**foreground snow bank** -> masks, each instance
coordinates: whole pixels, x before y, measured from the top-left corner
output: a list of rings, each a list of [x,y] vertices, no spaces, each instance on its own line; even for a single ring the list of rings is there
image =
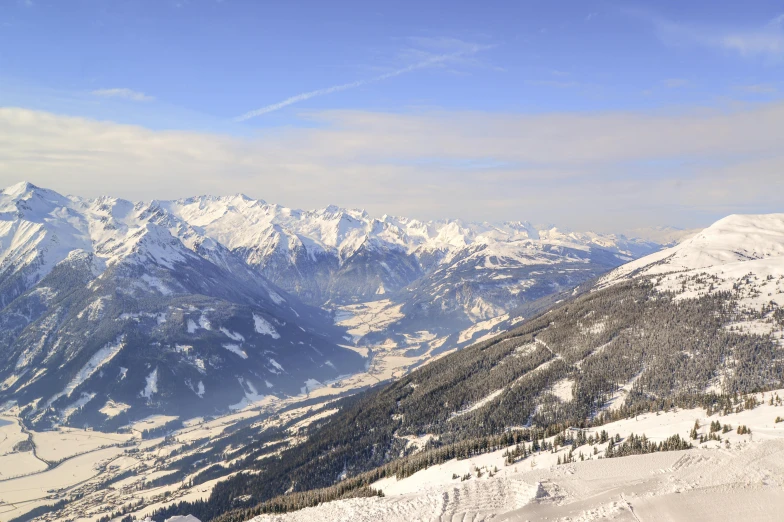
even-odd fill
[[[635,521],[640,520],[673,521],[690,520],[732,521],[736,520],[779,521],[784,508],[784,439],[771,439],[732,449],[703,449],[657,453],[620,458],[592,460],[511,475],[496,476],[485,480],[471,480],[450,486],[436,486],[419,492],[381,498],[377,497],[339,501],[283,515],[264,515],[254,518],[253,522],[356,522],[473,521],[500,520],[511,521],[544,520],[565,522],[599,520]]]
[[[261,515],[253,522],[301,522],[386,521],[397,522],[470,520],[476,522],[488,520],[520,521],[541,520],[568,522],[596,520],[636,521],[725,520],[779,521],[784,510],[784,422],[779,422],[784,416],[784,389],[747,397],[755,400],[756,407],[710,415],[703,409],[678,409],[640,415],[588,430],[587,435],[597,436],[601,429],[624,440],[632,434],[644,435],[653,441],[663,441],[676,434],[696,445],[693,450],[662,452],[617,458],[603,458],[608,443],[581,446],[573,449],[576,462],[562,464],[570,448],[537,452],[506,466],[505,449],[462,460],[454,460],[430,467],[401,480],[391,477],[375,482],[372,487],[382,490],[386,496],[337,501],[283,515]],[[713,431],[713,423],[718,423],[722,429]],[[696,431],[697,439],[692,438],[692,430]]]

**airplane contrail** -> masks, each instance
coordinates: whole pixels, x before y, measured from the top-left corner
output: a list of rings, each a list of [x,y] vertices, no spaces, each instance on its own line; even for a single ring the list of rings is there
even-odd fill
[[[316,97],[347,90],[384,80],[451,60],[467,54],[473,54],[487,47],[476,45],[467,50],[446,54],[436,55],[417,63],[375,77],[315,90],[298,94],[276,103],[247,112],[235,118],[234,122],[240,122],[272,112],[293,104]]]

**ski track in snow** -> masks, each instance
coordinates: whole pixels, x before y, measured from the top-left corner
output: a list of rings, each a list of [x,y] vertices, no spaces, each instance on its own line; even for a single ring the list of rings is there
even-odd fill
[[[264,515],[254,518],[253,522],[289,522],[336,521],[377,522],[381,520],[388,522],[437,521],[469,520],[478,522],[493,519],[498,512],[508,511],[524,506],[536,496],[538,486],[519,479],[502,481],[468,481],[447,489],[435,488],[416,494],[374,499],[351,499],[329,503],[313,508],[308,508],[286,515]]]

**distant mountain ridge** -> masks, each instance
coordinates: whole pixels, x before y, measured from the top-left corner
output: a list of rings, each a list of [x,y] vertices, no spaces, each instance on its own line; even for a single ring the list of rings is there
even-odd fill
[[[345,304],[398,291],[440,265],[449,265],[454,261],[472,254],[523,265],[557,262],[546,250],[560,247],[568,250],[585,252],[591,249],[603,250],[625,261],[658,249],[659,244],[607,234],[563,232],[554,227],[538,228],[527,222],[475,223],[458,220],[423,221],[404,217],[384,216],[375,219],[362,210],[350,210],[333,206],[311,211],[295,210],[238,195],[227,197],[203,196],[158,204],[231,250],[240,252],[250,266],[256,266],[271,280],[312,304]]]

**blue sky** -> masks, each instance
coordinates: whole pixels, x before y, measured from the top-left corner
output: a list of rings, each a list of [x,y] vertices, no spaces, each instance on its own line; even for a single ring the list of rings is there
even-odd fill
[[[88,195],[97,190],[131,198],[179,197],[198,192],[241,192],[296,207],[336,204],[367,207],[371,212],[492,219],[530,219],[611,229],[623,215],[631,225],[702,225],[728,212],[774,212],[780,201],[771,197],[780,153],[764,137],[778,130],[784,61],[784,6],[775,2],[519,2],[267,2],[244,0],[0,0],[0,107],[0,132],[18,140],[0,151],[0,182],[11,184],[22,176],[63,191]],[[728,139],[715,128],[740,129],[744,125],[765,133],[760,140],[750,132]],[[151,183],[137,183],[131,164],[157,172]],[[661,126],[662,140],[643,131],[648,123]],[[730,189],[740,176],[754,179],[740,191]],[[131,140],[140,158],[117,145]],[[573,154],[585,148],[603,151],[603,156]],[[96,143],[101,143],[100,168],[96,165]],[[537,130],[547,128],[555,147],[542,135]],[[604,214],[592,207],[603,201]],[[681,132],[679,140],[663,139]]]

